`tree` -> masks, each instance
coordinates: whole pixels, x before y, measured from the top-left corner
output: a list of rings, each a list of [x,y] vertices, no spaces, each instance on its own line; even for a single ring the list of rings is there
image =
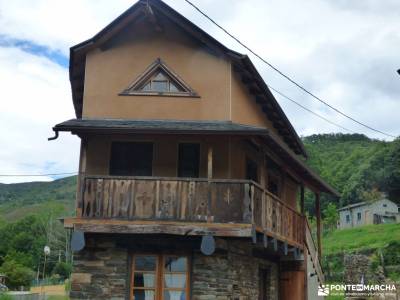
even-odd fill
[[[377,189],[378,188],[374,188],[371,190],[367,191],[363,191],[362,194],[363,199],[368,203],[372,203],[381,199],[382,199],[383,195],[384,194]]]
[[[13,260],[7,260],[1,265],[0,269],[0,273],[5,274],[6,276],[6,284],[9,289],[17,289],[22,286],[25,287],[30,287],[31,282],[34,278],[34,273],[30,268],[25,267]]]
[[[324,208],[323,215],[324,217],[323,222],[323,223],[329,231],[333,230],[336,228],[339,216],[338,215],[337,208],[335,204],[333,203],[329,203],[325,210]]]

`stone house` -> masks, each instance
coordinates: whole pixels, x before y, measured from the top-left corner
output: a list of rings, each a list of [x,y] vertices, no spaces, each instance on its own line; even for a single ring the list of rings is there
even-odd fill
[[[400,217],[399,208],[396,203],[395,203],[385,198],[371,203],[361,202],[349,205],[338,209],[339,215],[339,222],[338,227],[341,229],[367,225],[372,224],[391,223],[395,223],[400,222]]]
[[[70,297],[74,299],[204,300],[209,299],[230,300],[277,299],[311,299],[316,297],[316,288],[324,279],[320,263],[321,242],[320,193],[326,193],[338,196],[337,192],[304,164],[307,154],[300,139],[274,97],[248,57],[227,48],[160,0],[142,0],[135,4],[92,38],[72,47],[70,51],[70,78],[76,118],[56,125],[54,139],[65,130],[81,138],[80,159],[76,206],[76,216],[63,219],[64,226],[72,230],[72,245],[75,251]],[[312,238],[304,212],[304,189],[314,192],[318,226],[316,243]]]

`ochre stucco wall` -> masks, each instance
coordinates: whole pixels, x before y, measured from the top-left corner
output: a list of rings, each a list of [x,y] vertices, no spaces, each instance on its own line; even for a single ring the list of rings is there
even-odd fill
[[[230,63],[227,59],[213,54],[201,44],[182,32],[176,27],[166,23],[162,32],[158,32],[146,23],[138,23],[128,27],[107,44],[105,50],[95,49],[87,53],[84,95],[83,117],[98,118],[156,119],[205,120],[229,120],[229,95]],[[199,94],[200,98],[151,96],[119,96],[118,94],[126,88],[152,64],[157,58],[161,58],[168,66]]]
[[[154,26],[142,21],[129,25],[122,31],[100,48],[96,48],[88,52],[86,60],[83,110],[83,118],[145,119],[207,120],[230,120],[237,123],[258,126],[267,128],[279,137],[277,131],[261,109],[240,79],[239,75],[234,71],[228,58],[211,50],[177,27],[162,19],[163,31],[154,30]],[[174,72],[198,93],[199,97],[141,96],[137,95],[125,96],[119,94],[144,72],[157,58],[161,58]]]

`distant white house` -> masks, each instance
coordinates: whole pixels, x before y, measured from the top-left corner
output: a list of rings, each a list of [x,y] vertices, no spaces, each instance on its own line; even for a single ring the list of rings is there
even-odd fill
[[[400,222],[400,218],[399,207],[393,202],[387,199],[382,199],[372,203],[361,202],[349,205],[338,209],[339,215],[339,221],[338,228],[341,229],[354,227],[366,225],[370,224],[393,223]]]

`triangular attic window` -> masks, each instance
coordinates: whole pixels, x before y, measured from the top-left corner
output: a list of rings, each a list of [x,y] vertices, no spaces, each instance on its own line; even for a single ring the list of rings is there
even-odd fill
[[[179,96],[197,96],[197,94],[175,73],[169,68],[158,58],[154,63],[149,66],[142,75],[141,75],[126,89],[120,95],[156,95]]]

